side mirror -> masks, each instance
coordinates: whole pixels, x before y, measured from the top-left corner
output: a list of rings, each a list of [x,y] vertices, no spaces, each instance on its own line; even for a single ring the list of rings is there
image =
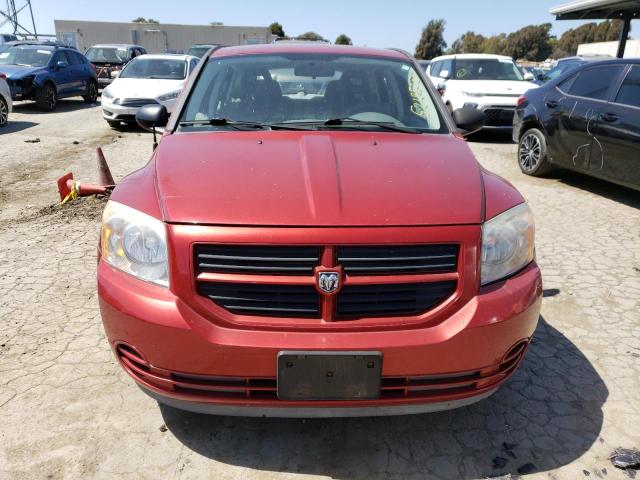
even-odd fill
[[[56,64],[56,69],[61,70],[59,69],[64,69],[68,67],[68,63],[65,61],[58,61]]]
[[[442,96],[445,94],[446,90],[446,83],[443,81],[442,81],[438,83],[436,88],[437,88],[438,93]]]
[[[524,74],[524,80],[526,81],[530,81],[534,80],[535,76],[531,73],[528,72]]]
[[[440,78],[447,79],[449,78],[449,71],[445,70],[441,70],[438,75]]]
[[[467,107],[467,108],[458,109],[453,112],[452,115],[454,122],[458,128],[462,131],[462,134],[466,136],[479,130],[485,125],[486,119],[484,112],[476,109]]]
[[[166,126],[168,121],[168,113],[166,108],[164,105],[156,104],[150,104],[142,107],[136,112],[136,121],[139,126],[146,130],[153,132],[153,148],[157,148],[156,128]]]

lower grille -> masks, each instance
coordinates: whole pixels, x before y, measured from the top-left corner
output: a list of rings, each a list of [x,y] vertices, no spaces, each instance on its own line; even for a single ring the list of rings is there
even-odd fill
[[[242,402],[248,400],[272,402],[279,402],[277,395],[277,379],[273,377],[227,377],[179,373],[153,367],[147,363],[136,350],[126,344],[116,345],[117,358],[131,376],[140,382],[151,385],[158,389],[190,396],[195,401],[235,401]],[[460,394],[472,394],[480,390],[494,388],[513,373],[521,361],[528,345],[528,340],[523,340],[511,349],[499,364],[481,370],[430,375],[412,376],[383,376],[381,380],[380,400],[407,399],[423,399],[427,401],[436,401],[440,398]]]
[[[252,315],[291,317],[299,316],[304,317],[317,317],[319,313],[319,303],[318,294],[314,287],[309,285],[274,285],[239,283],[199,282],[197,286],[199,294],[206,296],[217,304],[234,313]]]
[[[347,285],[338,293],[337,308],[337,316],[391,316],[419,314],[435,306],[445,300],[455,291],[456,281],[439,282],[371,285]]]
[[[120,100],[119,104],[123,106],[132,107],[140,107],[151,104],[157,104],[157,101],[154,99],[146,99],[130,98],[126,98]]]
[[[513,118],[515,109],[511,108],[488,108],[483,110],[486,118],[485,126],[511,126],[513,123]]]

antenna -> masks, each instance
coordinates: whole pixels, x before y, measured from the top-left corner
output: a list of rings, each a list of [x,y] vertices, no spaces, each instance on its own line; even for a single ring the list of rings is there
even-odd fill
[[[25,38],[29,37],[33,37],[37,40],[38,39],[33,12],[30,0],[19,2],[20,6],[16,7],[16,0],[6,0],[6,9],[0,9],[0,29],[1,31],[6,24],[10,25],[15,35],[19,35]],[[32,31],[28,28],[22,19],[28,12],[27,23],[29,19],[32,26]],[[21,17],[21,12],[24,12]]]

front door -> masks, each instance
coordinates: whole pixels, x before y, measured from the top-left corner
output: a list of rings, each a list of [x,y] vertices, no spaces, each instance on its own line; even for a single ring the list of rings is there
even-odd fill
[[[546,106],[550,113],[550,124],[548,144],[549,153],[553,162],[574,169],[584,171],[589,170],[591,162],[600,162],[602,155],[601,145],[595,134],[600,116],[607,104],[613,86],[623,68],[621,65],[606,65],[587,68],[577,73],[560,84],[545,100]]]
[[[602,163],[593,162],[590,166],[591,173],[621,183],[634,186],[640,189],[640,65],[632,65],[627,71],[623,81],[612,102],[608,103],[602,112],[598,126],[596,136],[602,144],[603,155]]]

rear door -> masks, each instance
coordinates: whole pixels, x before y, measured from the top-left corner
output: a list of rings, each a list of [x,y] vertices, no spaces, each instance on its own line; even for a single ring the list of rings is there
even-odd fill
[[[81,58],[77,56],[74,52],[68,51],[63,51],[64,54],[69,64],[69,72],[70,84],[69,95],[78,95],[86,92],[86,84],[85,86],[86,75],[83,68],[83,64]]]
[[[628,67],[625,71],[624,78],[612,101],[606,105],[601,115],[598,124],[596,136],[602,145],[603,154],[602,163],[592,162],[590,168],[593,174],[604,177],[613,181],[633,186],[640,189],[640,65],[635,64]]]
[[[553,162],[576,170],[589,171],[590,161],[599,162],[602,155],[601,145],[593,138],[600,115],[606,107],[614,86],[624,66],[616,64],[610,65],[592,66],[579,71],[561,83],[545,97],[545,107],[548,111],[547,131],[548,135],[548,149]]]

